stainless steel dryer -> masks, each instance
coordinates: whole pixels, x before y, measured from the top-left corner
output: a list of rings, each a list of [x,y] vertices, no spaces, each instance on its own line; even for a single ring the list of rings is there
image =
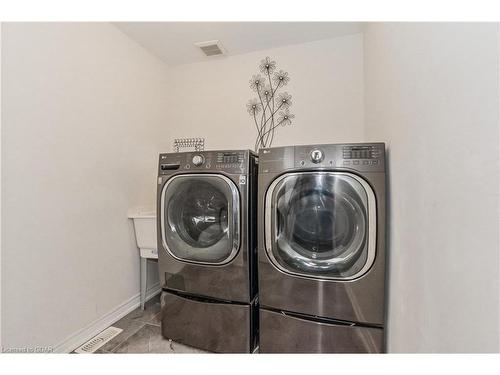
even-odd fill
[[[316,145],[261,149],[259,153],[259,183],[258,202],[259,236],[258,240],[260,317],[260,351],[264,353],[322,352],[331,353],[354,352],[380,352],[384,351],[385,229],[385,145],[381,143]]]
[[[256,344],[258,312],[256,308],[257,292],[256,267],[256,193],[257,159],[255,154],[248,150],[210,151],[161,154],[158,167],[157,222],[160,280],[162,288],[162,332],[165,337],[188,345],[215,352],[251,352]]]

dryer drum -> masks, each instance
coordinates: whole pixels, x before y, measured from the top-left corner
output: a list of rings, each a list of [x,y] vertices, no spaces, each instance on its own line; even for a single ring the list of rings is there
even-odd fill
[[[358,182],[341,176],[329,174],[306,174],[285,178],[281,185],[276,186],[276,240],[278,260],[282,262],[284,267],[290,267],[310,273],[333,273],[341,275],[354,274],[362,268],[366,260],[366,240],[367,226],[366,199],[364,192],[354,185]]]

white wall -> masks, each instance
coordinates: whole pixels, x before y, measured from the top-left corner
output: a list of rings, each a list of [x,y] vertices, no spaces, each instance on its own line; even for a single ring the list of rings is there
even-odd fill
[[[277,61],[278,68],[289,72],[291,80],[284,90],[292,95],[292,103],[291,112],[296,115],[292,126],[278,129],[273,146],[294,144],[351,142],[362,141],[364,124],[363,105],[363,38],[361,34],[353,34],[348,36],[227,57],[215,58],[209,62],[184,65],[169,69],[170,80],[169,117],[170,127],[166,136],[170,141],[177,137],[205,137],[207,149],[242,148],[253,148],[257,133],[252,119],[246,111],[246,104],[254,95],[249,86],[249,81],[253,74],[257,74],[260,60],[268,56]]]
[[[2,208],[2,192],[1,175],[2,145],[1,147],[2,139],[2,92],[1,88],[2,86],[2,79],[1,70],[0,71],[0,349],[3,343],[2,338],[2,290],[1,284],[2,276],[2,250],[1,252],[2,244],[2,220],[1,216]],[[0,21],[0,69],[1,69],[2,53],[2,24]]]
[[[4,347],[53,346],[139,293],[139,259],[131,224],[126,217],[128,209],[136,205],[154,204],[157,154],[172,147],[161,139],[162,128],[167,125],[166,108],[167,77],[165,65],[109,24],[76,23],[70,24],[4,24],[2,32],[2,259],[2,330]]]
[[[391,352],[499,352],[499,281],[499,79],[499,30],[496,24],[380,24],[369,24],[365,31],[366,138],[371,141],[385,141],[389,150],[390,244],[390,292],[388,346]]]

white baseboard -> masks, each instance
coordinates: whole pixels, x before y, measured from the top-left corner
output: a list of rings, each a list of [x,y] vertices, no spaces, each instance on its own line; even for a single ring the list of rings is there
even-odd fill
[[[84,328],[71,335],[54,347],[54,353],[69,353],[71,352],[96,335],[135,309],[140,306],[140,292],[138,294],[119,305],[111,311],[94,321]],[[148,289],[146,296],[146,301],[157,295],[161,290],[159,283]]]

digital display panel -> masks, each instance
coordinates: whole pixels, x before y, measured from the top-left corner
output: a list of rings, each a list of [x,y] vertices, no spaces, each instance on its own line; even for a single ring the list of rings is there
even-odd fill
[[[221,153],[217,154],[217,161],[218,163],[229,164],[237,164],[241,162],[242,162],[243,156],[237,153],[229,153],[225,152],[227,153]]]
[[[223,162],[226,163],[238,163],[238,155],[236,154],[224,154],[223,158]]]
[[[346,159],[370,159],[374,158],[373,152],[373,148],[370,146],[351,146],[347,147],[344,147],[343,152],[343,158]]]

